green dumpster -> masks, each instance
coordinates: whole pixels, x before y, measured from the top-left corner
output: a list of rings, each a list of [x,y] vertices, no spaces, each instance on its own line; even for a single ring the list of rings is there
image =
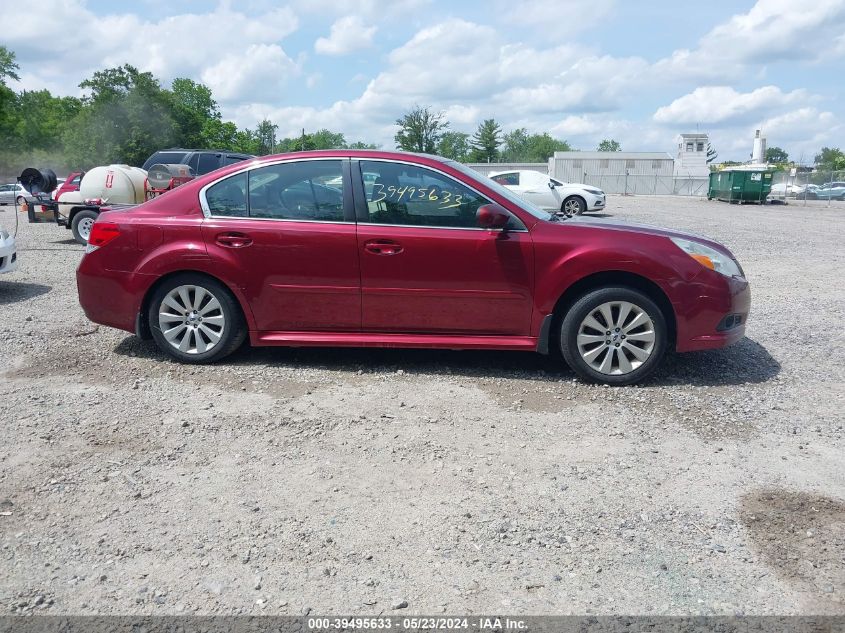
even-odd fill
[[[716,199],[733,203],[764,203],[771,190],[774,170],[728,169],[710,173],[708,199]]]

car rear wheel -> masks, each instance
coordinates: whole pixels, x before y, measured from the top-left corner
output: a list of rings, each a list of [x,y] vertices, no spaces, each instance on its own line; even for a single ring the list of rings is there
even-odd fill
[[[157,288],[149,304],[148,318],[153,338],[160,349],[180,361],[187,363],[209,363],[220,359],[234,352],[244,342],[246,331],[243,316],[235,299],[223,284],[201,275],[187,273],[173,277]]]
[[[587,293],[571,307],[563,319],[560,332],[560,348],[566,362],[580,376],[590,381],[616,385],[634,384],[647,378],[658,367],[667,347],[667,329],[665,319],[659,307],[645,294],[632,288],[618,287],[605,287]]]
[[[71,225],[72,233],[75,240],[82,245],[87,245],[91,232],[92,227],[98,216],[98,212],[88,209],[79,212],[74,216]]]
[[[569,196],[562,202],[561,211],[566,217],[572,217],[575,215],[582,215],[586,210],[586,203],[582,198],[575,196]]]

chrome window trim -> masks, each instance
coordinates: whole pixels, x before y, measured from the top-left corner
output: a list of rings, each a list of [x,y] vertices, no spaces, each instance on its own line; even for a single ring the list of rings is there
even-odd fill
[[[206,193],[209,188],[223,181],[251,170],[278,165],[284,163],[293,163],[317,161],[337,161],[341,163],[349,157],[312,157],[310,158],[283,158],[267,162],[256,163],[256,159],[241,162],[247,163],[242,169],[232,172],[205,185],[199,190],[199,200],[201,209],[205,218],[227,218],[248,220],[259,219],[278,221],[307,222],[314,222],[334,224],[354,224],[354,222],[342,221],[299,220],[288,218],[255,218],[248,216],[212,215],[207,202]]]
[[[421,225],[392,224],[350,221],[303,220],[287,218],[264,218],[245,216],[213,215],[209,209],[206,197],[206,193],[209,188],[223,181],[251,170],[272,166],[284,163],[294,163],[310,161],[340,161],[358,158],[359,162],[378,162],[403,164],[430,170],[459,183],[490,203],[488,197],[473,187],[458,180],[452,175],[430,166],[406,160],[399,160],[383,158],[364,158],[353,156],[344,156],[340,157],[319,157],[288,159],[283,158],[267,162],[256,163],[256,159],[242,162],[247,163],[243,168],[215,180],[203,186],[199,192],[199,200],[201,209],[205,218],[244,220],[260,220],[278,222],[286,222],[332,224],[361,224],[365,226],[399,227],[473,231],[500,232],[505,229],[488,229],[480,227],[453,227]],[[508,229],[507,232],[529,232],[522,221],[507,209],[505,210],[524,228]],[[363,181],[363,165],[360,173]]]
[[[379,162],[405,164],[432,171],[452,180],[459,183],[462,186],[472,191],[477,195],[490,203],[495,203],[482,193],[473,187],[457,179],[452,175],[430,166],[421,164],[406,160],[396,160],[384,158],[358,158],[362,179],[363,180],[364,171],[363,162]],[[365,222],[358,222],[366,226],[381,226],[458,230],[487,231],[502,231],[505,229],[488,229],[480,227],[453,227],[422,225],[392,224]],[[509,210],[505,209],[509,215],[515,219],[524,228],[516,229],[508,229],[508,232],[529,232],[522,221]]]

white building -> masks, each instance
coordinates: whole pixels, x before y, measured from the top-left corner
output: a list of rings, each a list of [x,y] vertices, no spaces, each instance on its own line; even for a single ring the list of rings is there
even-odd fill
[[[704,195],[708,189],[710,169],[707,160],[707,151],[709,138],[707,133],[682,133],[677,140],[677,153],[674,165],[674,193],[681,195]]]
[[[678,136],[677,153],[674,168],[674,175],[678,178],[690,177],[695,178],[708,178],[710,170],[707,161],[707,150],[709,139],[707,133],[685,133]]]
[[[595,186],[609,193],[648,194],[673,194],[673,158],[666,152],[611,152],[589,151],[569,151],[567,152],[555,152],[553,157],[549,159],[549,174],[556,179],[566,182],[579,182]]]

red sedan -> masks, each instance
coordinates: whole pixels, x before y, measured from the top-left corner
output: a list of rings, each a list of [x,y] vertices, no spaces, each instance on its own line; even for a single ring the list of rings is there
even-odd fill
[[[397,152],[337,150],[271,156],[222,168],[130,210],[102,212],[94,226],[86,253],[76,273],[80,302],[90,320],[152,338],[163,351],[185,363],[213,362],[235,351],[248,337],[252,345],[398,347],[519,350],[561,354],[575,372],[586,379],[613,384],[638,383],[654,371],[667,350],[686,351],[724,347],[742,338],[750,304],[749,286],[737,261],[724,246],[700,237],[663,229],[593,221],[564,221],[531,205],[491,180],[458,163],[438,157]]]

